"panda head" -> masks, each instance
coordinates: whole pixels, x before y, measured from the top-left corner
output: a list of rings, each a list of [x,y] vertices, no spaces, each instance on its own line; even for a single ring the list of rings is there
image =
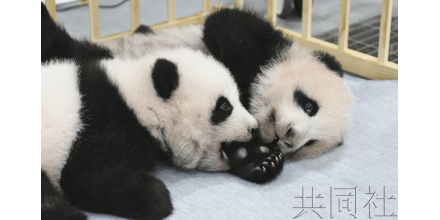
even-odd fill
[[[103,66],[105,66],[110,77],[117,85],[128,105],[134,112],[141,124],[145,126],[153,136],[161,142],[162,150],[168,153],[174,164],[182,168],[215,171],[230,169],[227,159],[222,156],[221,145],[230,142],[246,142],[252,138],[252,131],[258,127],[257,122],[242,105],[239,100],[239,92],[236,84],[229,71],[221,64],[200,52],[185,48],[173,48],[159,51],[139,59],[128,61],[117,58],[113,60],[103,61]]]
[[[286,156],[296,159],[317,156],[341,144],[351,125],[353,95],[342,78],[342,70],[340,65],[332,56],[318,52],[313,53],[307,49],[296,44],[292,44],[286,47],[272,63],[264,67],[252,89],[252,95],[250,111],[259,123],[262,138],[267,142],[278,139],[278,145]]]

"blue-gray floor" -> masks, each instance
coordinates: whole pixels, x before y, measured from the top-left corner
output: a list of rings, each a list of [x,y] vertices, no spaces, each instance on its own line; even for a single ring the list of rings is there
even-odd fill
[[[216,172],[186,171],[165,165],[157,166],[153,175],[164,181],[170,191],[175,211],[166,220],[179,220],[194,219],[198,220],[213,219],[266,219],[270,220],[287,219],[309,220],[320,219],[336,219],[341,220],[356,219],[398,219],[398,196],[398,82],[394,80],[367,80],[351,76],[345,76],[345,80],[355,96],[353,115],[354,120],[353,127],[345,139],[343,145],[317,158],[285,163],[284,169],[279,177],[272,182],[262,185],[251,183],[226,173]],[[89,213],[90,220],[120,220],[125,219],[112,216]]]

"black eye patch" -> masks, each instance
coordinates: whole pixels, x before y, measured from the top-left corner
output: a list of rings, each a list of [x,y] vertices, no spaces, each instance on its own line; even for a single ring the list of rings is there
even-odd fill
[[[220,123],[225,121],[231,114],[233,110],[233,107],[225,97],[222,96],[217,100],[216,105],[211,114],[211,121],[213,125],[217,125]]]
[[[294,93],[294,100],[304,111],[306,113],[311,117],[315,116],[319,109],[319,107],[317,103],[312,99],[311,99],[305,95],[302,91],[298,90],[297,89]]]

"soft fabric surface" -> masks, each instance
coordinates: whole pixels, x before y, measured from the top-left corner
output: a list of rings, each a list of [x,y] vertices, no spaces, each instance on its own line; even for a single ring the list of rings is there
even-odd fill
[[[162,165],[156,168],[154,174],[165,182],[171,194],[175,212],[166,219],[172,220],[177,219],[295,219],[332,219],[353,219],[355,215],[358,219],[383,218],[378,215],[398,215],[398,89],[398,81],[380,81],[366,80],[347,75],[345,79],[355,96],[353,127],[342,146],[317,158],[291,162],[286,162],[284,169],[277,179],[265,185],[260,185],[248,182],[226,173],[210,173],[195,171],[183,171],[170,166]],[[112,216],[88,213],[90,219],[94,220],[115,219],[123,219]],[[384,219],[398,219],[398,217],[387,217]],[[313,185],[313,205],[311,199]]]

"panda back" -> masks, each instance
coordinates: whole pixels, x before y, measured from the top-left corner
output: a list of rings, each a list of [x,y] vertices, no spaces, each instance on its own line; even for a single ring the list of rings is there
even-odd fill
[[[41,169],[46,172],[51,182],[57,185],[61,174],[61,171],[69,155],[70,149],[78,134],[82,127],[80,115],[81,105],[81,97],[78,86],[78,69],[73,61],[55,61],[41,67],[41,159]]]

